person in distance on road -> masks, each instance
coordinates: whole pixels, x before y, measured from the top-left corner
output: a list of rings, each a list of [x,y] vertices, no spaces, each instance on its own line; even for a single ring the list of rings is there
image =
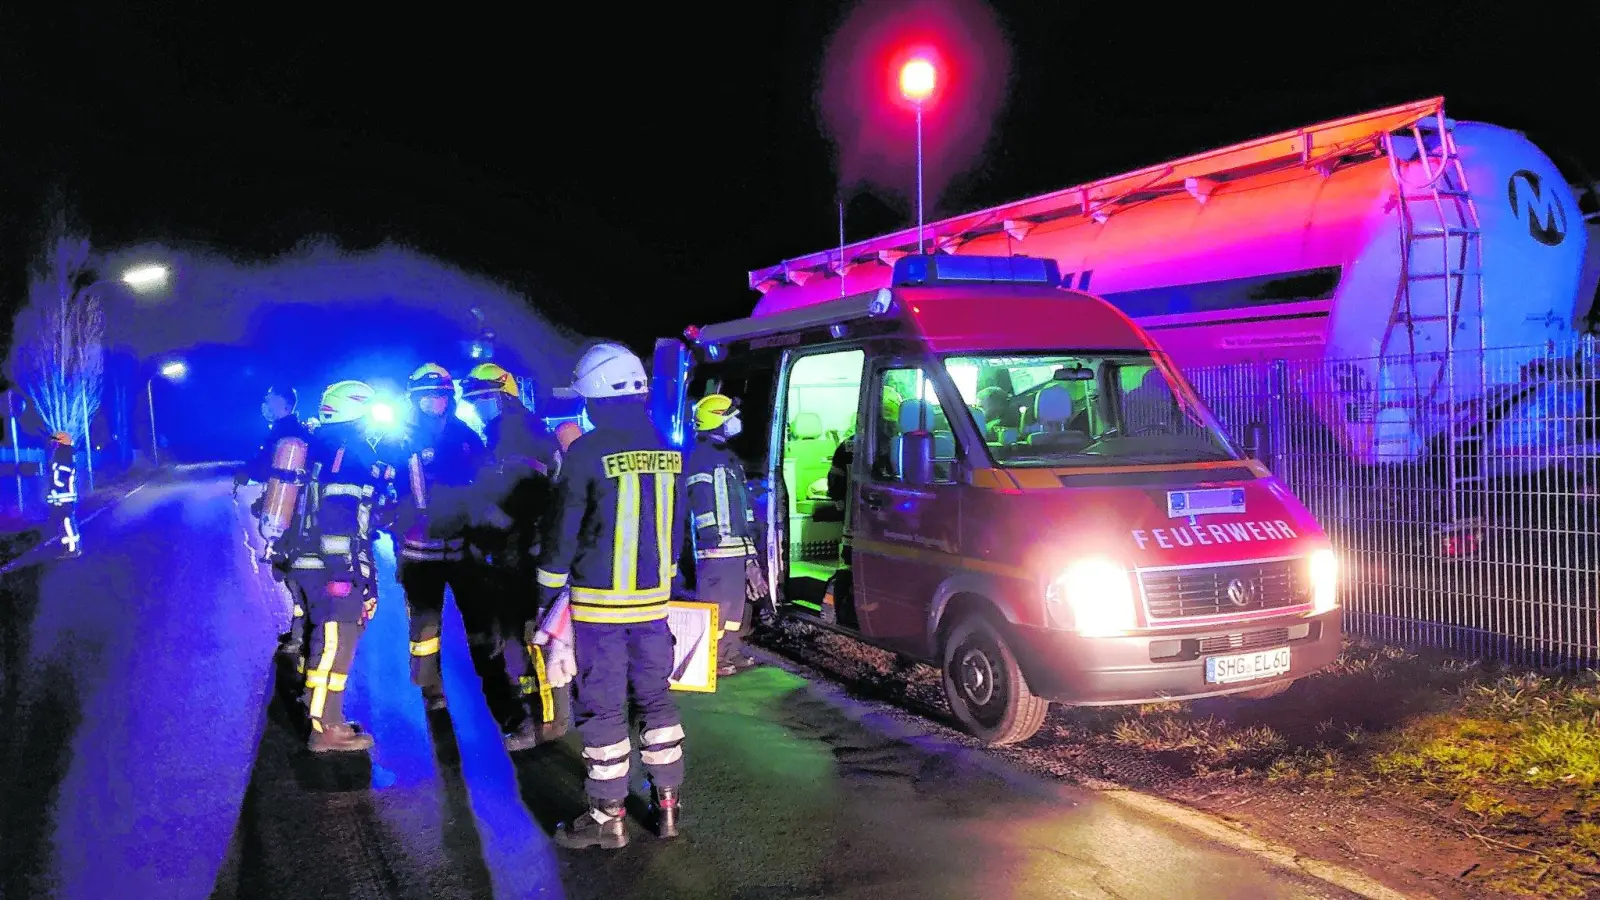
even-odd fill
[[[76,513],[77,497],[74,450],[71,438],[66,432],[57,432],[52,435],[49,459],[51,483],[46,497],[62,548],[61,558],[77,558],[82,555],[81,538]]]
[[[574,719],[582,738],[590,811],[558,828],[555,839],[562,847],[618,849],[628,844],[622,809],[628,793],[631,749],[628,718],[630,692],[642,715],[641,758],[651,777],[656,833],[665,838],[678,834],[679,792],[684,779],[683,749],[684,731],[669,687],[675,653],[666,615],[684,537],[683,455],[659,435],[647,411],[649,378],[640,359],[620,344],[601,343],[587,350],[576,364],[572,389],[585,399],[594,430],[576,438],[569,447],[557,480],[552,526],[542,548],[537,574],[542,609],[548,609],[569,589],[572,646],[552,644],[550,664],[553,681],[575,667],[577,708]]]

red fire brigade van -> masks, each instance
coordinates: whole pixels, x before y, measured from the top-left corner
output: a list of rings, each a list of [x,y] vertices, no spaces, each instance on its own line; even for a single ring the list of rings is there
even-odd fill
[[[713,390],[741,400],[745,429],[732,443],[754,479],[771,485],[764,518],[767,567],[782,613],[941,667],[944,690],[960,724],[990,745],[1024,741],[1040,728],[1049,703],[1112,705],[1229,694],[1269,697],[1334,660],[1342,642],[1335,556],[1322,529],[1276,477],[1227,437],[1159,347],[1128,317],[1093,295],[1063,289],[1054,261],[1019,257],[910,256],[896,262],[891,287],[766,316],[707,326],[658,345],[656,401],[678,440],[683,440],[687,403]]]

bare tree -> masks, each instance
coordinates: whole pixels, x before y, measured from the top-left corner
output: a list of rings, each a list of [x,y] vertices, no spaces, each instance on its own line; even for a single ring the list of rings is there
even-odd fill
[[[93,288],[93,275],[89,267],[90,241],[68,229],[65,213],[57,212],[30,281],[28,304],[17,317],[10,375],[26,392],[51,432],[61,431],[88,442],[88,426],[100,406],[104,368],[105,321],[102,306]]]

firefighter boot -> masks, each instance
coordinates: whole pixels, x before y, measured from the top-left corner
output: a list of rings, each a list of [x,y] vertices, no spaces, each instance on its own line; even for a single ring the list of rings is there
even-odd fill
[[[542,726],[530,717],[522,719],[516,729],[504,735],[504,742],[508,752],[517,752],[531,749],[542,742]]]
[[[559,846],[569,849],[585,849],[595,847],[606,849],[620,849],[626,846],[628,841],[624,817],[624,801],[598,801],[591,799],[591,809],[572,821],[559,825],[553,838]]]
[[[374,744],[372,736],[352,723],[328,724],[320,730],[313,730],[308,741],[308,749],[314,753],[339,752],[352,752],[370,750]]]
[[[437,685],[424,686],[421,690],[427,712],[441,711],[447,709],[448,703],[442,687]]]
[[[679,824],[680,802],[679,789],[675,787],[658,787],[653,788],[653,798],[652,809],[657,835],[662,838],[676,838],[679,834]]]

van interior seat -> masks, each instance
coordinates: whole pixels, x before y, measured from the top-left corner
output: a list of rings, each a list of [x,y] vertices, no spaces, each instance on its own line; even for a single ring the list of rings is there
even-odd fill
[[[920,430],[927,426],[933,438],[933,458],[937,461],[954,460],[956,455],[953,434],[948,431],[931,431],[935,424],[926,413],[928,403],[919,399],[906,399],[900,407],[897,433],[891,443],[890,459],[895,477],[903,477],[904,469],[902,452],[904,435],[910,432]]]
[[[1070,391],[1065,384],[1051,383],[1042,388],[1035,397],[1035,416],[1042,430],[1028,434],[1028,446],[1048,448],[1087,446],[1088,437],[1085,433],[1067,430],[1074,417],[1074,404]]]
[[[787,443],[784,456],[786,463],[793,461],[791,486],[797,500],[826,499],[826,478],[838,441],[825,433],[821,417],[817,413],[803,412],[794,416],[789,425]]]
[[[1136,432],[1141,430],[1169,428],[1179,415],[1177,399],[1159,370],[1152,368],[1146,372],[1136,388],[1125,395],[1123,405],[1125,431]]]
[[[792,499],[789,513],[791,558],[797,560],[825,559],[837,552],[838,532],[841,527],[835,505],[827,498],[827,478],[839,440],[825,431],[822,418],[816,413],[802,412],[794,415],[788,426],[782,464],[785,483]]]

